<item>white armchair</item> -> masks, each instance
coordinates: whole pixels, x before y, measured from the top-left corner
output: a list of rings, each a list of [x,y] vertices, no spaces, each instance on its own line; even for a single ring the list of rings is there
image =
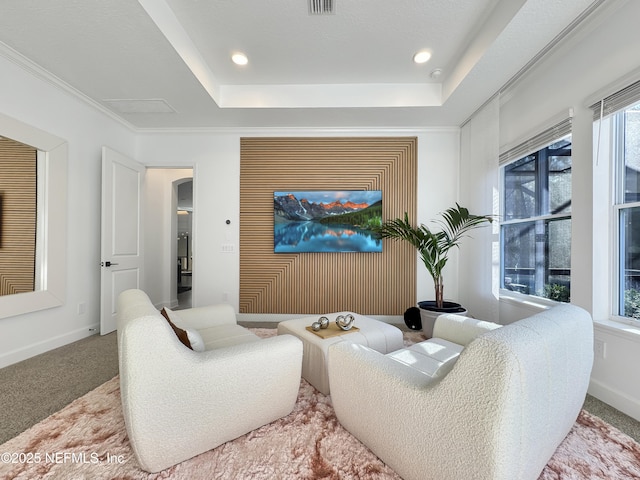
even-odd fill
[[[500,328],[491,329],[472,320],[441,316],[437,318],[434,334],[449,337],[444,341],[460,344],[462,353],[447,356],[442,363],[447,373],[432,375],[433,367],[424,371],[407,356],[394,353],[383,355],[360,345],[343,342],[333,345],[329,351],[329,373],[332,402],[340,423],[405,480],[457,480],[461,479],[496,480],[535,480],[574,423],[584,401],[593,361],[593,326],[589,313],[568,303]],[[426,347],[422,353],[432,354]]]
[[[181,344],[169,324],[150,302],[146,294],[139,290],[127,290],[120,295],[118,301],[118,344],[122,406],[129,440],[140,467],[149,472],[158,472],[289,414],[293,409],[300,385],[303,344],[295,337],[288,335],[262,339],[236,324],[235,314],[230,306],[205,307],[177,311],[182,328],[193,328],[200,333],[205,344],[205,351],[196,352]]]

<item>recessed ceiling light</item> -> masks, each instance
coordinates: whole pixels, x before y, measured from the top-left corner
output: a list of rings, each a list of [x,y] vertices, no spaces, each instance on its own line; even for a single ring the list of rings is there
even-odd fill
[[[248,59],[246,55],[242,53],[236,53],[231,56],[233,62],[238,65],[245,65],[248,63]]]
[[[431,57],[431,53],[427,51],[420,51],[415,54],[413,58],[413,61],[418,64],[426,63]]]

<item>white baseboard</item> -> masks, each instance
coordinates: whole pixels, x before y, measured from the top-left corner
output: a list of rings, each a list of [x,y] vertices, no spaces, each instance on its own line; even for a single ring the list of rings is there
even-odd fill
[[[268,323],[278,323],[282,321],[287,320],[303,317],[306,315],[290,314],[259,314],[237,313],[237,321]]]
[[[94,324],[67,333],[8,352],[0,355],[0,368],[8,366],[71,343],[96,334],[99,334],[100,328],[99,324]]]
[[[640,422],[640,401],[627,395],[600,382],[592,379],[589,384],[588,393],[594,397],[604,402]]]
[[[278,323],[282,321],[306,317],[312,317],[315,315],[303,314],[253,314],[241,313],[236,315],[239,322],[240,321],[251,322]],[[402,324],[404,320],[403,316],[389,315],[366,315],[369,317],[386,323],[395,324]]]

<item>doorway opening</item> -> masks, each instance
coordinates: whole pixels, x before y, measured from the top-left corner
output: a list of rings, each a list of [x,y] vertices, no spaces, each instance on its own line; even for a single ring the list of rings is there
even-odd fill
[[[193,252],[193,178],[178,180],[174,182],[177,199],[176,212],[177,238],[176,253],[177,251],[176,272],[178,309],[189,308],[192,306]]]
[[[148,167],[145,174],[144,247],[144,279],[143,288],[157,308],[167,307],[172,309],[187,308],[197,303],[196,295],[197,281],[192,280],[198,275],[195,271],[197,260],[195,249],[197,242],[195,238],[197,228],[196,213],[194,206],[195,177],[193,168]],[[190,286],[190,290],[183,288],[178,299],[178,286],[183,287]],[[179,238],[185,239],[179,243]]]

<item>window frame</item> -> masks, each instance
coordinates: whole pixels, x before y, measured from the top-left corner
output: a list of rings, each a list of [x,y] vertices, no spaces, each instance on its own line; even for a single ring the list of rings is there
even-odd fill
[[[536,155],[532,162],[546,162],[545,168],[541,169],[536,163],[534,172],[536,185],[544,183],[548,185],[550,176],[549,164],[551,155],[546,155],[541,159],[539,153],[554,144],[566,139],[569,143],[568,147],[572,149],[572,131],[560,133],[555,138],[529,153],[500,164],[500,193],[501,213],[499,246],[500,250],[500,275],[499,280],[501,292],[514,294],[518,297],[539,299],[545,302],[558,302],[549,298],[533,293],[524,293],[506,288],[505,281],[506,276],[504,227],[511,225],[533,224],[536,229],[541,222],[546,224],[544,228],[547,236],[546,244],[548,249],[548,238],[549,232],[548,221],[572,220],[572,211],[562,211],[558,213],[543,213],[542,208],[544,203],[549,203],[549,193],[544,194],[536,191],[535,196],[535,216],[505,220],[506,195],[507,191],[506,177],[508,167],[529,156]],[[549,261],[548,251],[544,253],[545,263]],[[540,272],[534,271],[534,277],[538,276]],[[569,267],[569,278],[571,278],[571,268]],[[569,295],[571,282],[569,279]],[[537,270],[537,266],[533,268]]]
[[[640,207],[640,200],[625,203],[625,177],[624,172],[626,163],[625,152],[625,110],[640,104],[640,100],[612,112],[610,126],[611,131],[610,140],[610,145],[612,168],[611,180],[612,184],[612,203],[611,207],[612,217],[610,224],[612,241],[611,280],[611,318],[617,322],[640,327],[640,319],[624,316],[624,297],[623,293],[625,272],[621,230],[621,216],[623,211]],[[603,118],[596,121],[604,121]]]

